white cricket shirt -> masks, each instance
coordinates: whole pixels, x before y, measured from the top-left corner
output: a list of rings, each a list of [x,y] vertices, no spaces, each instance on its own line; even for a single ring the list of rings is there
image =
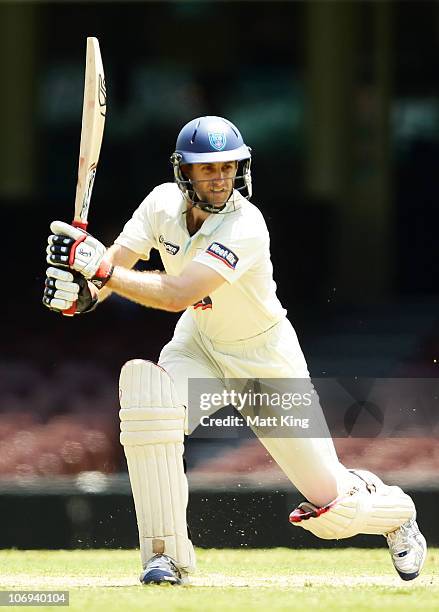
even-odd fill
[[[191,261],[208,266],[223,276],[227,282],[210,295],[188,309],[195,320],[200,331],[213,341],[228,342],[249,338],[265,331],[287,315],[277,297],[269,248],[269,234],[262,213],[235,190],[225,209],[225,214],[211,214],[192,238],[186,227],[186,201],[175,183],[165,183],[155,188],[145,199],[134,213],[115,242],[139,254],[139,258],[148,259],[152,247],[159,251],[166,273],[178,276]]]

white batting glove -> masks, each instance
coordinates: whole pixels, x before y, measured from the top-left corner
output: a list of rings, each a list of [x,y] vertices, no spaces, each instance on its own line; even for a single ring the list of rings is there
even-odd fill
[[[66,267],[79,272],[87,279],[99,288],[103,287],[110,277],[113,271],[113,267],[110,262],[105,260],[106,248],[103,244],[83,230],[68,224],[61,221],[55,221],[51,223],[50,228],[53,233],[48,237],[47,256],[47,262],[54,265]]]
[[[81,313],[89,312],[95,308],[97,304],[97,299],[92,296],[87,280],[77,272],[73,273],[66,270],[53,267],[49,267],[46,271],[46,278],[43,299],[43,304],[52,310],[67,316],[71,316]]]

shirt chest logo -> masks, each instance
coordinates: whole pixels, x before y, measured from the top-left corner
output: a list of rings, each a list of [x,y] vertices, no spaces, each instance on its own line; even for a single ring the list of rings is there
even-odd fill
[[[235,269],[239,259],[235,253],[228,248],[221,244],[217,242],[213,242],[207,249],[207,253],[216,258],[222,261],[230,268]]]
[[[168,241],[165,241],[164,236],[160,234],[159,238],[159,242],[164,245],[165,249],[168,253],[172,255],[176,255],[180,249],[180,246]]]

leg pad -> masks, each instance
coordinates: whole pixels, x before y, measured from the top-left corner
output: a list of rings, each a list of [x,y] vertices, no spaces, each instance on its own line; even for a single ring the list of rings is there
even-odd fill
[[[120,411],[121,429],[120,440],[125,452],[138,522],[140,544],[143,566],[154,554],[166,554],[174,559],[179,568],[189,572],[196,566],[193,547],[187,533],[186,512],[188,497],[188,486],[183,466],[183,451],[185,408],[179,405],[172,380],[164,369],[149,361],[131,360],[123,366],[120,377]]]
[[[405,522],[415,515],[415,509],[412,499],[396,486],[386,486],[376,475],[364,470],[354,470],[353,472],[358,478],[358,486],[354,486],[347,494],[339,497],[323,507],[317,507],[307,502],[302,503],[290,515],[290,521],[293,525],[302,527],[323,539],[341,539],[351,537],[360,533],[384,535],[398,528]]]

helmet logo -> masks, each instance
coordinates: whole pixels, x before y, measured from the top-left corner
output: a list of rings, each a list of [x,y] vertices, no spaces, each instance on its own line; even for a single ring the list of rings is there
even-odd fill
[[[225,133],[221,132],[208,132],[208,136],[210,145],[217,151],[221,151],[225,148],[226,144],[226,137]]]

